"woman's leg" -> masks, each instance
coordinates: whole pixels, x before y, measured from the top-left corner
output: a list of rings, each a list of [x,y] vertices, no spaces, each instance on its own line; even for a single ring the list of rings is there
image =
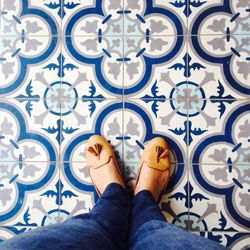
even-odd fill
[[[174,225],[167,222],[151,193],[145,190],[137,194],[134,198],[132,204],[131,227],[129,241],[129,245],[130,249],[157,250],[166,249],[171,250],[175,250],[179,249],[184,250],[212,250],[227,249],[213,241],[205,239],[204,238],[186,231]]]
[[[170,161],[168,151],[168,146],[164,140],[160,138],[155,138],[148,143],[145,148],[142,157],[142,164],[139,173],[135,190],[135,195],[132,206],[131,223],[131,227],[129,241],[129,245],[131,249],[156,250],[166,249],[170,250],[175,249],[180,249],[184,250],[189,249],[212,249],[225,249],[225,248],[216,243],[185,231],[167,222],[157,204],[157,202],[169,179],[169,171]]]
[[[87,164],[89,168],[89,173],[98,192],[101,196],[90,213],[77,216],[70,219],[61,224],[53,225],[38,230],[34,230],[0,244],[0,249],[8,250],[11,249],[26,249],[30,250],[49,249],[89,249],[93,250],[98,249],[127,249],[127,234],[130,206],[130,196],[126,190],[111,146],[102,136],[92,136],[89,140],[86,154],[87,158]]]
[[[98,200],[95,206],[89,213],[76,216],[60,224],[51,225],[43,228],[30,231],[11,239],[0,243],[0,250],[21,250],[58,249],[62,250],[67,249],[88,249],[92,250],[99,249],[127,249],[127,238],[128,220],[130,209],[130,195],[123,187],[115,183],[111,183],[106,189],[102,196]]]

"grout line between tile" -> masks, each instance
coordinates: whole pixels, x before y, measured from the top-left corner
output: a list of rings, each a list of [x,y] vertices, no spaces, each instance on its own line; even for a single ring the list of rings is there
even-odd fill
[[[186,154],[187,160],[186,158],[187,166],[187,181],[189,184],[190,180],[190,174],[189,157],[189,140],[190,140],[188,131],[189,131],[189,95],[187,95],[186,105],[187,107],[187,122],[186,133],[187,137],[186,148]],[[188,42],[189,38],[187,36],[185,43],[186,41],[186,69],[187,73],[189,69],[188,56],[189,49]],[[190,185],[188,185],[188,221],[190,221]],[[188,84],[189,78],[187,74],[186,81],[186,93],[188,93]],[[190,226],[188,223],[188,231],[190,231]],[[187,26],[188,24],[188,17],[187,19]]]
[[[212,33],[206,34],[193,34],[187,33],[190,31],[186,31],[185,34],[181,35],[177,34],[163,35],[152,35],[149,37],[195,37],[210,36],[214,37],[218,36],[222,36],[226,34],[225,33],[221,33],[211,34]],[[76,37],[83,38],[94,38],[97,36],[95,35],[64,35],[62,30],[56,35],[50,35],[52,34],[46,35],[28,35],[28,37],[57,37],[64,38],[71,37],[78,38]],[[250,33],[236,33],[232,34],[233,38],[235,36],[250,36]],[[0,38],[11,37],[20,37],[20,35],[16,35],[0,34]],[[124,37],[144,37],[144,35],[124,35]],[[105,35],[105,37],[118,37],[121,35]]]
[[[123,69],[122,76],[122,136],[124,136],[125,131],[124,127],[125,125],[125,118],[124,120],[125,112],[125,94],[124,96],[125,90],[125,62],[123,62],[123,64],[122,71]],[[125,177],[125,172],[126,174],[124,161],[125,157],[125,149],[124,140],[122,140],[122,170],[123,180]],[[123,24],[122,22],[123,28],[123,38],[122,36],[123,42],[123,48],[122,46],[123,52],[123,57],[124,59],[125,51],[125,17],[123,14]],[[124,11],[125,8],[125,0],[122,0],[122,5]]]
[[[62,142],[62,106],[62,76],[60,73],[60,129],[59,127],[60,133],[59,131],[60,135],[59,152],[59,160],[57,167],[59,167],[59,176],[58,176],[60,181],[59,186],[59,200],[61,200],[61,169],[62,171],[61,166],[62,148],[61,146]],[[60,46],[60,72],[62,72],[63,68],[62,62],[63,64],[62,57],[62,50],[63,42],[62,44],[62,39],[61,37]],[[58,217],[57,219],[59,223],[60,216],[60,212],[61,206],[59,202],[58,207]],[[61,3],[61,16],[62,16],[63,2],[62,0]],[[62,34],[62,18],[61,19],[61,36]]]
[[[116,97],[98,98],[61,98],[62,102],[64,100],[82,100],[86,101],[99,100],[103,100],[126,101],[153,100],[158,100],[162,101],[163,100],[167,101],[172,100],[178,100],[178,98],[148,98],[132,97],[124,95],[121,95]],[[32,101],[35,100],[40,100],[38,101],[44,100],[48,100],[53,98],[19,98],[3,96],[0,96],[0,101],[3,100],[26,100],[28,99]],[[232,101],[232,99],[228,98],[222,98],[224,99],[217,98],[219,99],[209,98],[189,98],[189,101],[214,101],[212,100],[221,101]],[[248,102],[250,101],[250,95],[249,97],[243,98],[237,98],[233,101]]]

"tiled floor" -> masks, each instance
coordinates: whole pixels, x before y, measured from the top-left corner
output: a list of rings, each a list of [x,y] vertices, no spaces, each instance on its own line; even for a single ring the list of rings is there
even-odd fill
[[[246,0],[179,0],[54,0],[0,0],[0,200],[0,241],[30,229],[62,221],[74,215],[89,211],[92,207],[97,196],[88,176],[85,155],[85,144],[90,135],[97,133],[107,137],[115,148],[126,180],[135,178],[143,146],[152,138],[159,135],[167,139],[172,149],[172,179],[160,205],[169,222],[216,241],[233,249],[246,249],[250,242],[250,52],[250,2]]]

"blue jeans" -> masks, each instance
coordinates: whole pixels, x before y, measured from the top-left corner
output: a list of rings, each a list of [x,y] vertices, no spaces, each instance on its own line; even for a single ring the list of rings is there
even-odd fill
[[[155,250],[168,249],[199,249],[203,250],[226,249],[215,242],[205,239],[201,237],[187,232],[180,228],[168,223],[153,198],[150,192],[146,191],[142,191],[135,196],[133,200],[129,193],[118,184],[113,183],[109,185],[92,210],[88,213],[76,216],[60,224],[51,225],[40,229],[29,231],[9,240],[0,243],[0,250],[19,250],[60,249],[91,249],[89,250],[102,249],[114,250],[131,249]]]

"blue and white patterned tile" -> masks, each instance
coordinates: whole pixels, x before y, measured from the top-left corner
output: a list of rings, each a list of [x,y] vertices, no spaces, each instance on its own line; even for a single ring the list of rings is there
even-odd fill
[[[124,92],[127,98],[157,99],[185,99],[185,91],[187,87],[187,66],[186,62],[187,56],[187,43],[183,39],[183,37],[164,37],[164,40],[168,40],[173,41],[172,38],[176,41],[176,43],[172,43],[172,49],[165,51],[163,49],[162,53],[163,57],[151,57],[152,63],[154,63],[149,65],[144,63],[140,65],[139,61],[144,61],[143,57],[138,59],[132,59],[130,63],[137,63],[138,67],[141,70],[134,71],[135,75],[140,81],[134,82],[129,79],[124,84],[125,89]],[[128,75],[129,71],[124,73]],[[177,43],[178,38],[179,40]]]
[[[218,241],[218,242],[232,250],[244,249],[248,249],[250,246],[249,240],[250,236],[250,234],[249,233],[239,232],[211,232],[213,233],[209,233],[207,238]]]
[[[36,37],[28,38],[23,40],[19,37],[3,36],[5,37],[0,37],[0,73],[2,76],[1,80],[0,93],[1,97],[29,98],[31,99],[48,98],[47,94],[51,91],[47,89],[54,89],[51,87],[55,85],[60,87],[60,77],[59,72],[60,68],[61,54],[61,47],[60,40],[56,37]]]
[[[124,11],[121,1],[100,1],[97,8],[83,8],[83,10],[74,14],[66,25],[66,36],[67,51],[77,60],[95,66],[95,74],[98,81],[107,92],[118,95],[131,95],[141,90],[147,83],[150,78],[153,67],[169,60],[178,53],[183,44],[183,29],[182,24],[174,14],[163,6],[154,8],[151,1],[131,2],[132,1],[124,2]],[[114,24],[115,20],[119,23],[116,19],[120,16],[125,15],[124,24]],[[104,16],[97,15],[103,9]],[[180,36],[174,36],[178,33]],[[174,24],[171,20],[175,20]],[[166,37],[166,29],[168,32]],[[122,86],[125,88],[123,92]],[[123,25],[125,30],[123,32]],[[108,14],[110,12],[114,13]]]
[[[171,178],[169,183],[172,187],[169,192],[169,186],[166,191],[166,195],[164,195],[161,203],[161,207],[162,211],[168,222],[180,227],[184,228],[185,230],[189,231],[192,224],[192,218],[189,211],[190,207],[193,203],[192,202],[192,198],[190,201],[190,196],[192,192],[192,190],[190,194],[190,183],[188,179],[188,173],[186,172],[187,173],[182,176],[182,179],[178,179],[178,184],[173,186],[172,183],[173,180]],[[187,168],[187,166],[184,167]]]
[[[240,232],[226,231],[228,232],[223,231],[203,232],[197,232],[193,231],[192,233],[199,235],[203,237],[214,241],[217,242],[222,245],[227,247],[228,249],[237,250],[242,249],[240,250],[247,249],[248,249],[250,245],[249,244],[249,240],[250,234],[245,232]]]
[[[2,162],[0,166],[0,195],[1,210],[0,213],[0,224],[3,225],[13,226],[32,227],[42,226],[58,222],[58,206],[54,200],[54,193],[48,191],[52,189],[59,177],[59,170],[53,162],[27,162]]]
[[[95,36],[99,37],[106,36],[118,36],[123,34],[123,23],[124,15],[123,0],[103,0],[99,1],[90,0],[86,1],[75,1],[67,6],[72,8],[63,7],[66,13],[62,21],[63,29],[63,33],[67,36]]]
[[[233,165],[225,166],[207,165],[203,164],[201,165],[193,165],[189,179],[194,193],[198,193],[198,196],[190,194],[190,199],[191,201],[193,196],[193,207],[190,206],[190,217],[195,215],[191,230],[196,231],[225,231],[242,232],[249,231],[250,216],[249,205],[249,190],[250,186],[249,171],[250,170],[249,166],[243,166]]]
[[[59,118],[56,116],[45,107],[47,102],[51,103],[51,100],[47,99],[32,100],[23,98],[25,99],[0,99],[0,110],[1,116],[0,120],[1,128],[1,140],[0,144],[1,154],[1,161],[41,161],[56,161],[59,154],[59,145],[56,136],[52,138],[49,128],[51,126],[58,123],[58,119],[60,119],[60,108],[59,111]]]
[[[188,54],[189,56],[188,71],[189,80],[194,83],[200,86],[199,90],[206,92],[202,95],[198,92],[192,94],[197,94],[197,98],[229,99],[227,101],[249,97],[250,93],[250,84],[249,86],[250,76],[249,60],[250,56],[250,35],[245,35],[229,36],[228,39],[223,35],[209,36],[204,35],[199,37],[193,36],[189,41]],[[217,88],[211,88],[212,84],[216,84]]]
[[[184,41],[184,37],[180,36],[174,36],[140,37],[132,36],[125,39],[124,57],[128,59],[124,65],[124,94],[129,97],[136,98],[141,98],[145,97],[154,98],[175,98],[170,94],[173,94],[173,89],[177,87],[180,82],[184,85],[186,84],[186,78],[185,74],[186,68],[186,53],[187,49]],[[182,77],[177,70],[177,68],[184,72]]]
[[[170,171],[170,176],[169,183],[166,190],[163,195],[160,203],[160,207],[162,211],[168,222],[174,224],[187,230],[189,229],[188,226],[189,211],[188,202],[189,198],[188,189],[188,166],[184,164],[178,163],[180,164],[171,164]]]
[[[87,100],[95,99],[95,100],[99,99],[101,103],[101,101],[107,98],[111,99],[119,97],[116,93],[111,91],[109,93],[106,89],[107,86],[103,85],[101,79],[97,78],[96,72],[95,65],[90,63],[86,61],[79,60],[72,55],[69,51],[65,42],[64,41],[62,48],[62,64],[63,72],[61,75],[62,83],[61,87],[65,94],[63,95],[68,96],[69,94],[71,98],[82,98],[82,100]],[[122,88],[122,80],[116,82],[118,88]],[[85,38],[78,38],[79,43],[85,41],[89,38],[83,37]],[[105,63],[104,69],[107,65]],[[85,56],[88,57],[88,55]]]
[[[73,216],[89,212],[93,207],[98,197],[94,187],[91,180],[86,162],[65,162],[61,164],[60,185],[60,209],[59,220],[63,221],[72,217]]]
[[[47,110],[42,109],[45,100],[36,100],[30,105],[30,99],[22,99],[14,100],[10,99],[0,100],[0,108],[1,116],[0,120],[1,128],[1,140],[0,144],[1,154],[1,162],[12,161],[12,162],[23,161],[38,161],[42,162],[47,161],[56,161],[59,153],[59,146],[56,139],[51,138],[50,134],[46,131],[47,125],[56,123],[57,119]]]
[[[249,189],[249,109],[249,59],[250,55],[249,42],[249,1],[222,1],[128,0],[44,1],[28,0],[12,1],[0,0],[0,67],[1,81],[0,94],[3,99],[0,103],[0,192],[6,192],[1,197],[0,225],[8,225],[0,228],[0,237],[6,238],[32,228],[62,221],[77,214],[88,212],[98,198],[87,171],[85,154],[87,139],[94,134],[103,134],[115,148],[118,160],[127,181],[134,180],[140,164],[140,155],[145,144],[154,136],[162,136],[168,141],[172,150],[171,157],[173,176],[161,203],[161,207],[168,221],[209,238],[236,249],[247,246],[246,222],[249,217],[248,193]],[[186,160],[193,164],[189,174]],[[60,161],[60,168],[55,166],[56,160]],[[191,36],[187,41],[187,27]]]
[[[33,228],[29,227],[21,226],[22,227],[16,226],[0,226],[0,243],[4,241],[12,238],[20,234],[33,229],[37,227],[31,227]]]
[[[158,17],[154,17],[153,14],[149,15],[146,20],[148,19],[153,27],[152,30],[155,31],[152,35],[156,35],[160,32],[158,31],[162,32],[163,25],[167,26],[167,30],[164,30],[164,35],[186,35],[187,29],[187,19],[189,11],[188,9],[189,5],[188,1],[183,1],[183,2],[175,0],[152,0],[152,2],[150,1],[144,1],[147,2],[147,9],[148,7],[147,13],[150,12],[156,13],[158,14],[154,14]],[[125,0],[125,2],[127,1],[132,3],[134,1]],[[152,19],[153,16],[154,18]]]
[[[128,99],[125,103],[123,131],[124,141],[124,160],[126,163],[139,162],[145,144],[151,139],[157,136],[160,136],[166,139],[170,146],[171,150],[171,163],[175,162],[184,163],[187,155],[187,148],[185,140],[181,140],[186,136],[186,129],[185,125],[187,120],[187,111],[185,103],[178,102],[177,100],[151,100]],[[186,115],[181,115],[174,105],[179,105],[180,108]],[[183,133],[176,133],[177,130]],[[166,110],[169,111],[166,116]]]
[[[61,24],[60,20],[51,8],[49,8],[49,1],[52,6],[51,1],[22,0],[17,0],[11,1],[1,0],[0,9],[1,16],[0,17],[0,36],[4,35],[21,37],[24,39],[30,36],[57,36],[61,28]],[[61,2],[59,1],[58,7],[60,7]],[[54,6],[57,4],[55,2]]]
[[[135,35],[166,35],[166,30],[169,35],[183,35],[185,34],[187,19],[184,13],[180,15],[178,7],[169,1],[161,1],[145,0],[141,1],[137,0],[133,1],[125,0],[124,1],[120,0],[115,1],[113,0],[104,0],[102,1],[89,1],[78,3],[72,3],[72,8],[65,9],[66,14],[63,20],[63,27],[66,36],[83,35],[90,34],[95,36],[128,35],[128,36]]]
[[[249,117],[250,105],[248,101],[236,101],[226,108],[222,116],[221,113],[221,106],[211,100],[208,101],[204,100],[198,100],[195,102],[190,102],[189,114],[189,159],[191,163],[204,164],[234,164],[244,164],[249,165],[249,148],[250,144],[249,139]],[[197,104],[201,107],[205,108],[197,108]]]
[[[220,0],[215,0],[211,1],[204,1],[192,2],[200,7],[197,8],[193,8],[193,12],[189,16],[188,20],[189,26],[189,31],[192,35],[209,34],[214,34],[212,35],[221,34],[227,35],[234,34],[250,34],[250,29],[249,22],[250,14],[249,10],[250,6],[249,1],[235,0],[230,0],[226,1]],[[192,3],[190,4],[192,7]]]
[[[89,137],[94,134],[101,134],[110,141],[115,150],[117,154],[117,158],[121,161],[123,154],[122,146],[123,108],[123,104],[121,100],[114,100],[106,99],[101,101],[98,99],[96,100],[79,100],[78,99],[79,103],[73,111],[68,112],[68,114],[62,115],[62,127],[61,154],[61,160],[68,162],[86,162],[85,154],[86,148],[86,144]],[[88,110],[85,114],[82,113],[83,110]],[[95,108],[93,112],[93,107]]]
[[[169,1],[157,1],[152,0],[148,1],[136,1],[124,0],[124,11],[125,9],[124,22],[125,25],[124,32],[125,35],[136,35],[147,34],[151,36],[166,35],[184,35],[186,28],[186,22],[187,20],[185,15],[180,15],[177,8]]]
[[[65,61],[62,67],[66,70],[71,68],[71,72],[62,75],[62,81],[70,82],[76,89],[79,93],[78,98],[114,98],[123,94],[123,69],[124,65],[123,60],[123,39],[117,36],[105,37],[103,38],[101,43],[99,42],[97,37],[86,36],[82,37],[75,36],[77,37],[67,37],[63,45],[62,55]],[[88,95],[89,90],[87,89],[92,85],[92,95],[94,96]],[[100,94],[94,93],[94,91],[100,92]]]

